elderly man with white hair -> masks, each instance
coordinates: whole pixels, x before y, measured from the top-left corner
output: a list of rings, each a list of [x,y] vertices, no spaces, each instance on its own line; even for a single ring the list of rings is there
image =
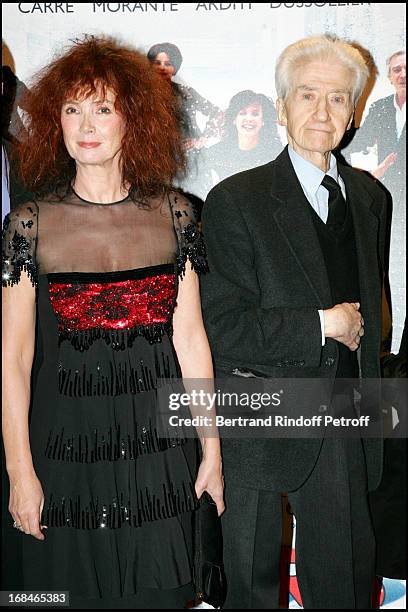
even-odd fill
[[[303,39],[287,47],[278,59],[276,70],[277,108],[280,125],[286,126],[288,145],[275,161],[224,180],[209,193],[203,212],[203,226],[207,243],[210,272],[202,282],[202,296],[205,321],[218,376],[251,375],[272,378],[321,378],[330,390],[331,404],[319,407],[329,414],[343,379],[376,378],[380,376],[379,354],[381,319],[381,297],[385,243],[385,196],[374,180],[356,170],[338,165],[333,154],[352,122],[355,106],[370,75],[362,54],[349,43],[326,34]],[[227,509],[223,518],[225,566],[229,590],[225,608],[279,608],[279,565],[282,523],[281,494],[286,492],[297,523],[296,558],[298,580],[304,608],[370,609],[374,577],[375,545],[367,501],[367,490],[375,488],[381,476],[382,444],[379,439],[337,439],[322,436],[318,439],[250,439],[222,440]]]

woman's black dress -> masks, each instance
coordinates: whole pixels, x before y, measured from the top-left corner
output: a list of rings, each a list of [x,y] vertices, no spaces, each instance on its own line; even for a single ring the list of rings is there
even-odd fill
[[[261,143],[255,148],[248,150],[243,150],[239,149],[238,144],[228,139],[222,140],[216,144],[206,149],[201,149],[197,174],[200,182],[200,189],[190,191],[204,200],[212,187],[219,182],[233,175],[265,164],[276,158],[282,152],[282,145],[277,135],[272,135],[266,144]]]
[[[175,192],[142,204],[128,198],[112,204],[96,204],[81,199],[70,188],[63,198],[52,196],[20,206],[5,221],[3,244],[3,285],[17,285],[24,270],[37,290],[37,313],[43,353],[33,391],[30,425],[30,441],[35,471],[42,485],[45,499],[41,522],[47,526],[45,542],[22,533],[24,590],[69,590],[72,598],[99,599],[126,598],[147,589],[152,593],[152,608],[159,595],[191,583],[191,520],[197,501],[194,488],[196,441],[176,435],[164,439],[157,428],[157,394],[162,378],[180,378],[180,369],[172,342],[172,320],[179,282],[188,259],[196,272],[206,271],[205,249],[188,201]]]

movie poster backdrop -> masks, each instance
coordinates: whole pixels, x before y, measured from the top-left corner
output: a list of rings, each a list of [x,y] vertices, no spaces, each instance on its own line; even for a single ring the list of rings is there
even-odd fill
[[[3,37],[2,64],[9,67],[17,78],[17,97],[9,129],[12,134],[18,123],[25,121],[24,110],[18,103],[18,92],[29,86],[33,75],[74,39],[85,34],[108,34],[133,45],[146,54],[159,43],[170,43],[168,50],[177,65],[173,83],[183,105],[183,128],[188,161],[188,175],[179,183],[183,189],[194,196],[199,206],[212,186],[229,175],[267,162],[275,158],[286,144],[284,129],[277,125],[275,106],[274,68],[277,57],[288,44],[309,35],[329,32],[356,42],[370,53],[376,74],[356,112],[354,137],[347,140],[341,154],[348,163],[371,172],[388,189],[393,200],[389,274],[393,321],[389,349],[398,353],[405,318],[406,300],[406,254],[405,155],[406,135],[405,120],[395,101],[397,78],[391,79],[386,59],[405,48],[405,4],[398,3],[2,3]],[[394,65],[405,64],[405,54],[394,60]],[[302,603],[293,597],[291,607],[296,607]]]

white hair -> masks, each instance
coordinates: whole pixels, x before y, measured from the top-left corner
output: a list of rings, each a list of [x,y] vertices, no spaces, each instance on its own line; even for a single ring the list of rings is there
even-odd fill
[[[311,36],[300,40],[286,47],[277,60],[275,74],[275,81],[278,97],[285,101],[293,87],[293,73],[300,65],[314,61],[338,61],[351,71],[354,77],[352,96],[352,102],[355,106],[365,87],[370,74],[368,66],[361,52],[354,46],[348,42],[330,34]]]

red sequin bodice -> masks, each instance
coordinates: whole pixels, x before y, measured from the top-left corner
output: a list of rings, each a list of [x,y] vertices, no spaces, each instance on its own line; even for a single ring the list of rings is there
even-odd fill
[[[176,296],[176,277],[173,263],[130,271],[107,273],[80,273],[48,274],[48,283],[50,300],[58,322],[58,331],[63,338],[83,332],[104,332],[115,331],[137,331],[137,335],[149,334],[153,329],[157,331],[170,323],[174,309]]]

